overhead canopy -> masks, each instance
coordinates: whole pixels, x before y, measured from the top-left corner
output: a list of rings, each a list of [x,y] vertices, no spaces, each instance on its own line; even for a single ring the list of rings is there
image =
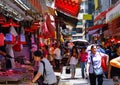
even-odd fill
[[[96,33],[99,29],[95,29],[95,30],[88,31],[88,34],[92,34]]]
[[[94,20],[94,22],[95,22],[103,17],[106,17],[106,15],[109,11],[113,9],[114,7],[113,6],[104,11],[99,14]]]
[[[62,18],[63,20],[66,24],[70,24],[71,26],[76,27],[78,20],[78,19],[68,16],[63,13],[59,11],[57,11],[58,17]]]
[[[108,25],[106,24],[98,24],[100,25],[95,25],[85,29],[87,30],[88,31],[89,31],[102,28]]]

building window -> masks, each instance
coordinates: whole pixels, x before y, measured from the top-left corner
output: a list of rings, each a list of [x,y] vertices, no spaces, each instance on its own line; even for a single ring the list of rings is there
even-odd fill
[[[83,37],[82,36],[78,36],[78,39],[82,39]]]
[[[80,9],[80,13],[84,13],[84,9]]]
[[[79,20],[77,24],[78,25],[83,25],[83,21],[81,20]]]
[[[72,31],[76,31],[76,28],[72,28]]]
[[[83,29],[81,28],[76,28],[76,32],[79,33],[83,33]]]
[[[112,0],[112,4],[114,4],[119,0]]]
[[[83,39],[83,36],[74,36],[71,38],[76,39]]]

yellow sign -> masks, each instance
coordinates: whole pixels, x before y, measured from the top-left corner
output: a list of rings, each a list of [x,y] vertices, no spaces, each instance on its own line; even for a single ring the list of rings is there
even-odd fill
[[[83,20],[92,20],[92,15],[90,14],[84,14],[83,16]]]
[[[94,0],[95,8],[95,10],[98,9],[98,0]]]

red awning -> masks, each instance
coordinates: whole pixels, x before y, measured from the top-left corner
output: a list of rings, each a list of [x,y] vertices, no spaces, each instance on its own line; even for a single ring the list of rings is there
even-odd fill
[[[99,25],[95,25],[85,29],[89,31],[102,28],[108,25],[106,24],[101,24]]]
[[[108,12],[114,8],[113,6],[104,11],[99,14],[94,20],[94,22],[95,22],[103,17],[105,17],[107,13]]]

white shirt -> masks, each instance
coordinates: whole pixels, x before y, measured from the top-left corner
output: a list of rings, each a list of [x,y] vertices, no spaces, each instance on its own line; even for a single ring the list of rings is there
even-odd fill
[[[96,54],[89,53],[88,57],[88,61],[86,62],[90,63],[89,72],[89,73],[93,73],[93,67],[94,65],[94,68],[98,68],[101,67],[101,60],[102,56],[106,56],[106,54],[100,52],[96,52]],[[91,58],[92,56],[93,64],[92,66],[92,64]]]
[[[45,67],[46,73],[44,80],[44,83],[48,84],[52,84],[57,82],[57,80],[53,70],[52,66],[46,58],[44,58],[41,60],[45,63]],[[40,72],[43,76],[43,62],[42,64],[40,61],[39,66],[38,72]]]
[[[72,56],[70,60],[70,61],[69,65],[70,64],[76,65],[78,63],[78,59]]]

